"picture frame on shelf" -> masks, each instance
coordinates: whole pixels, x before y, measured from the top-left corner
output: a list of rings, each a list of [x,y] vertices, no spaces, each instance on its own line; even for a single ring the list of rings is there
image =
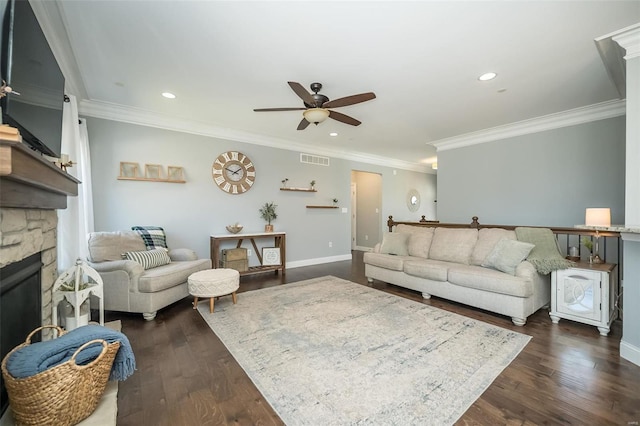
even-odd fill
[[[120,177],[135,178],[140,177],[139,168],[139,164],[132,162],[120,162]]]
[[[158,164],[145,164],[145,178],[152,179],[162,179],[163,177],[163,166]]]
[[[168,166],[167,171],[167,176],[168,180],[173,181],[180,181],[184,180],[184,172],[183,167],[175,166]]]
[[[262,247],[262,266],[276,266],[281,265],[281,252],[279,247]]]

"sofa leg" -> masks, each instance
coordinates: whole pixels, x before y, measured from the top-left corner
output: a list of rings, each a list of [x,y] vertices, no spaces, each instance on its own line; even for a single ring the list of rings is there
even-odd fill
[[[427,293],[424,293],[423,291],[422,296],[425,299],[430,299],[431,297],[431,295]]]
[[[154,319],[156,317],[157,311],[153,311],[155,312],[145,313],[143,313],[143,318],[148,321],[150,321]]]
[[[526,323],[526,318],[524,318],[512,317],[512,321],[514,325],[519,326],[524,326]]]

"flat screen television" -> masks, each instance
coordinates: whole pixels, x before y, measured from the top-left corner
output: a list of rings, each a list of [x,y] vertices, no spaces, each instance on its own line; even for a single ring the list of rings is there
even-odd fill
[[[61,157],[62,113],[64,101],[64,77],[33,11],[27,0],[0,0],[0,12],[2,12],[2,30],[1,71],[2,77],[19,95],[9,94],[1,99],[2,117],[3,123],[18,128],[23,138],[23,142],[33,149],[50,156]]]

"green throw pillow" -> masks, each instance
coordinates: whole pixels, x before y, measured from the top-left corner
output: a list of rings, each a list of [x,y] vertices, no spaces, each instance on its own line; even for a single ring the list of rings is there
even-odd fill
[[[383,240],[380,249],[380,253],[407,256],[408,254],[407,242],[410,235],[403,233],[386,233],[383,238]]]
[[[501,239],[493,249],[482,264],[483,267],[488,267],[513,275],[515,275],[516,268],[529,254],[536,245],[513,240]]]

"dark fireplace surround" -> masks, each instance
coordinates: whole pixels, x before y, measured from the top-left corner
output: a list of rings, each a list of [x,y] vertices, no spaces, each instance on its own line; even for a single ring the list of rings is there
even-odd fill
[[[51,301],[53,284],[57,276],[57,209],[64,209],[67,205],[67,196],[76,196],[78,180],[58,168],[38,154],[25,147],[19,140],[9,140],[6,134],[0,132],[0,334],[0,350],[2,357],[17,345],[24,341],[29,332],[42,325],[51,324],[52,312]],[[6,411],[8,400],[4,384],[0,381],[0,416]],[[41,338],[49,337],[46,333]]]

